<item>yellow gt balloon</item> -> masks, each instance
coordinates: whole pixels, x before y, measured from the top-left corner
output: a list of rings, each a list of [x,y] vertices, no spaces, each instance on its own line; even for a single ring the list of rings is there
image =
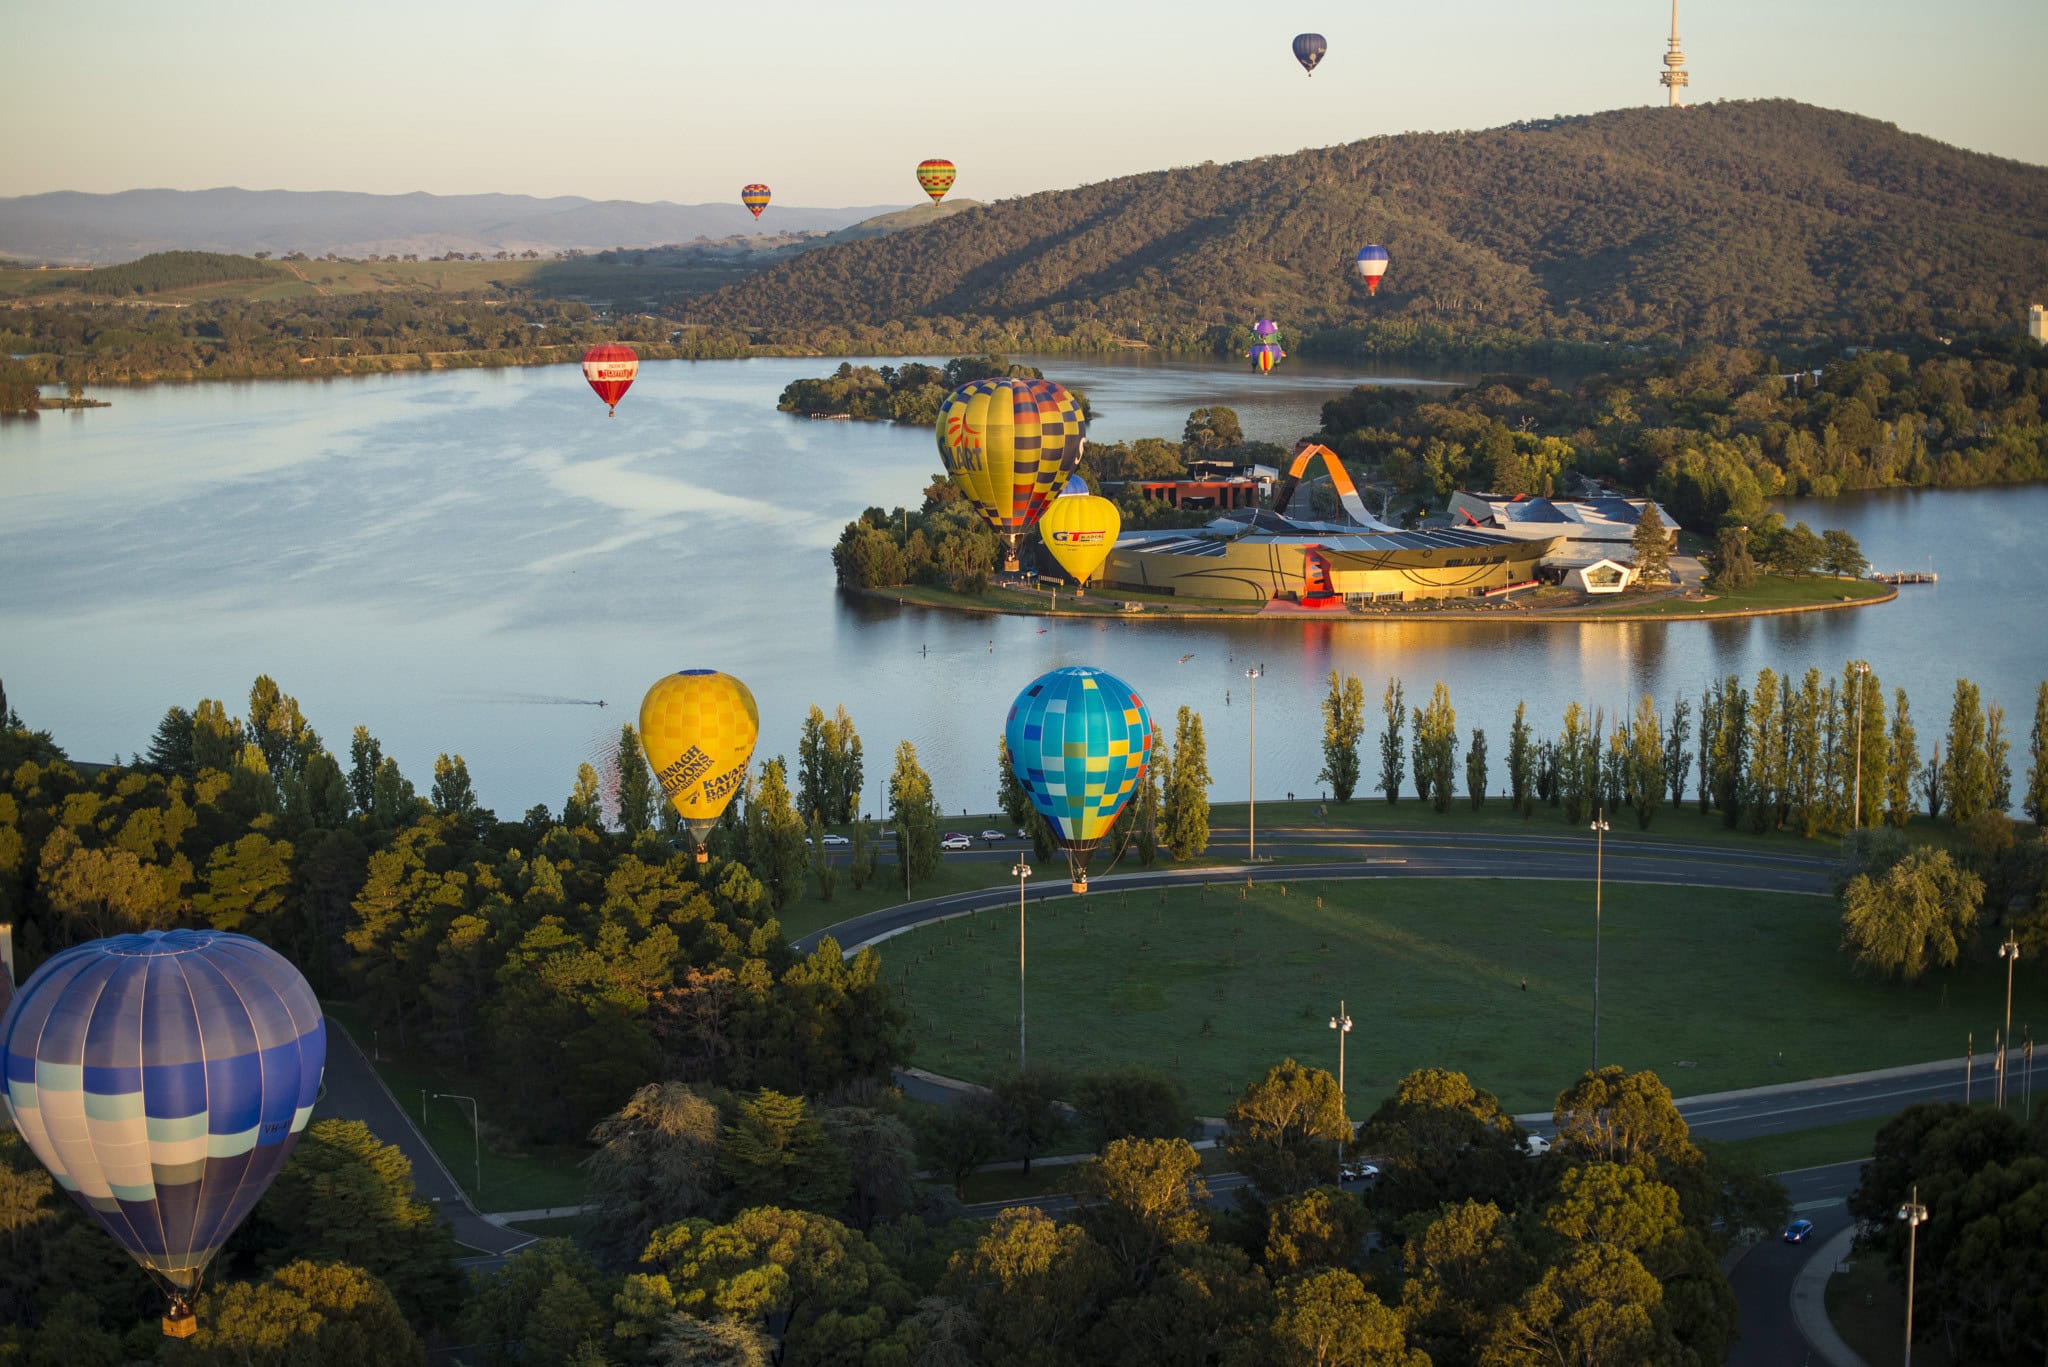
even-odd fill
[[[1067,476],[1079,462],[1085,449],[1085,424],[1079,402],[1061,386],[1051,381],[997,376],[956,387],[943,404],[937,419],[937,441],[944,465],[1005,544],[1005,571],[1017,572],[1021,536],[1035,524]]]
[[[1110,499],[1090,494],[1073,494],[1054,499],[1039,522],[1040,535],[1048,551],[1064,570],[1083,586],[1099,571],[1117,540],[1121,524],[1120,511]]]
[[[697,862],[709,860],[703,841],[737,793],[743,790],[758,734],[758,710],[750,690],[736,678],[714,670],[686,670],[665,676],[648,691],[640,709],[640,739],[657,781],[697,843]]]

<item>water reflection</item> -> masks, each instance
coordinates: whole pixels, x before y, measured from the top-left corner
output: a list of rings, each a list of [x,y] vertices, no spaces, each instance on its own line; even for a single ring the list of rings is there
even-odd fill
[[[1737,622],[1559,626],[1292,619],[1225,623],[969,617],[840,596],[831,586],[829,548],[843,523],[869,505],[911,504],[939,465],[927,432],[793,418],[773,411],[782,385],[831,363],[802,359],[648,365],[617,420],[595,416],[574,368],[120,390],[113,408],[0,427],[0,675],[16,708],[89,760],[142,749],[165,706],[221,696],[238,712],[254,675],[268,671],[299,697],[331,746],[365,723],[421,783],[440,750],[465,754],[484,800],[507,813],[563,799],[577,764],[627,720],[646,682],[679,666],[714,665],[746,678],[763,707],[762,753],[792,755],[807,706],[845,704],[866,741],[871,793],[899,739],[914,742],[948,809],[991,802],[996,738],[1013,691],[1057,664],[1097,664],[1133,681],[1162,719],[1184,704],[1203,712],[1219,798],[1245,787],[1245,667],[1259,662],[1259,772],[1262,794],[1317,791],[1322,698],[1332,669],[1364,678],[1373,722],[1390,674],[1420,703],[1438,678],[1448,683],[1462,732],[1484,726],[1498,772],[1517,699],[1544,735],[1573,698],[1618,714],[1647,691],[1663,706],[1727,672],[1838,670],[1849,656],[1868,656],[1887,687],[1906,686],[1925,729],[1940,724],[1957,673],[1973,676],[2024,732],[2035,685],[2047,672],[2047,488],[1887,495],[1788,505],[1788,516],[1857,534],[1875,565],[1913,569],[1936,557],[1942,581],[1875,609]],[[1262,377],[1240,367],[1047,359],[1047,373],[1086,390],[1100,412],[1096,440],[1179,434],[1189,408],[1223,402],[1239,409],[1251,434],[1285,442],[1316,427],[1320,406],[1361,374],[1305,364]],[[606,699],[623,710],[494,700],[517,697]]]

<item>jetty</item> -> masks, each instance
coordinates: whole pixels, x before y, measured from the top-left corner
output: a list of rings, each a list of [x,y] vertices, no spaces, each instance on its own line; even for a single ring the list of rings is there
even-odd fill
[[[1938,582],[1938,575],[1930,570],[1892,573],[1873,572],[1868,576],[1873,581],[1891,585],[1920,584],[1934,584]]]

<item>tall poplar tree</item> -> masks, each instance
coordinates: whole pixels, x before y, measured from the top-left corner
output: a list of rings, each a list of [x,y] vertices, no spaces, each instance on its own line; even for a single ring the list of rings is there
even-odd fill
[[[1985,759],[1989,792],[1988,809],[2003,813],[2011,807],[2011,785],[2010,742],[2006,735],[2003,705],[1993,702],[1985,708]]]
[[[1847,800],[1851,809],[1851,827],[1869,827],[1878,824],[1889,779],[1886,717],[1881,681],[1875,671],[1859,671],[1854,660],[1845,667],[1843,690],[1853,709],[1848,721],[1850,732],[1850,768]]]
[[[1514,809],[1526,821],[1532,817],[1535,793],[1533,766],[1534,757],[1530,730],[1526,721],[1526,702],[1518,700],[1510,735],[1508,758],[1510,793]]]
[[[1714,803],[1723,814],[1724,824],[1732,830],[1740,821],[1743,782],[1746,769],[1746,746],[1749,696],[1738,677],[1732,674],[1725,678],[1718,693],[1718,720],[1713,747]]]
[[[1910,715],[1908,696],[1902,687],[1895,690],[1893,712],[1887,749],[1887,784],[1885,818],[1891,826],[1903,828],[1911,818],[1914,804],[1913,787],[1920,768],[1915,729]],[[2048,686],[2044,686],[2044,696],[2048,696]]]
[[[1653,698],[1646,692],[1638,702],[1634,717],[1628,728],[1628,760],[1631,797],[1640,829],[1648,829],[1664,797],[1665,787],[1664,766],[1667,746]]]
[[[1689,744],[1691,733],[1691,702],[1681,694],[1676,696],[1669,726],[1666,732],[1663,757],[1664,775],[1668,787],[1670,804],[1675,808],[1682,807],[1693,760]]]
[[[1382,700],[1385,726],[1380,739],[1381,761],[1379,776],[1379,787],[1389,805],[1397,804],[1404,775],[1405,751],[1403,733],[1406,718],[1402,685],[1398,679],[1390,678]]]
[[[622,727],[616,757],[619,778],[618,795],[620,828],[630,837],[653,828],[656,811],[656,791],[653,778],[634,726],[628,724]]]
[[[1766,666],[1759,671],[1749,699],[1747,741],[1748,763],[1744,776],[1742,802],[1751,831],[1762,834],[1776,826],[1778,804],[1784,785],[1783,759],[1785,747],[1776,673]]]
[[[2048,831],[2048,681],[2042,681],[2037,688],[2035,712],[2030,735],[2030,761],[2027,773],[2027,786],[2022,806],[2038,827]]]
[[[1171,765],[1163,798],[1162,840],[1176,860],[1185,860],[1205,852],[1209,836],[1209,789],[1212,784],[1206,762],[1206,745],[1200,715],[1183,704],[1177,714]]]
[[[914,744],[906,740],[898,743],[889,787],[891,820],[896,830],[900,874],[906,893],[935,872],[941,859],[938,810],[930,778],[920,766]]]
[[[1475,727],[1472,732],[1466,759],[1466,781],[1468,797],[1473,810],[1478,811],[1483,807],[1488,785],[1487,763],[1487,744],[1484,729]]]
[[[1445,683],[1436,681],[1427,709],[1415,709],[1411,719],[1413,727],[1412,756],[1416,769],[1415,780],[1419,798],[1431,802],[1437,813],[1447,812],[1453,795],[1457,742],[1455,713]]]
[[[1361,769],[1359,746],[1363,735],[1365,697],[1362,684],[1356,676],[1341,676],[1334,668],[1329,675],[1329,691],[1323,703],[1325,726],[1323,746],[1325,764],[1317,779],[1329,783],[1334,801],[1348,804],[1357,788]]]
[[[1961,825],[1989,807],[1995,786],[1986,745],[1986,725],[1978,686],[1966,679],[1957,679],[1946,743],[1947,756],[1943,770],[1948,810],[1953,821]]]
[[[1585,726],[1582,707],[1576,700],[1567,705],[1563,717],[1563,729],[1555,748],[1558,768],[1558,791],[1567,824],[1577,825],[1585,819],[1591,794],[1587,790],[1581,756],[1585,741]]]

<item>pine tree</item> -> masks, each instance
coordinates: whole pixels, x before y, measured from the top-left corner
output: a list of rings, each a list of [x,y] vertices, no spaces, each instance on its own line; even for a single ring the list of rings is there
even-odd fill
[[[1162,841],[1176,860],[1185,860],[1205,852],[1209,837],[1209,789],[1212,784],[1206,762],[1206,745],[1200,715],[1183,704],[1177,714],[1172,762],[1163,797]]]
[[[1533,769],[1534,756],[1530,730],[1526,721],[1526,702],[1518,700],[1510,737],[1508,756],[1510,791],[1514,810],[1526,821],[1533,816],[1535,792]]]
[[[1653,500],[1645,504],[1632,537],[1633,564],[1638,576],[1638,586],[1643,589],[1662,588],[1669,585],[1670,537]]]
[[[1389,805],[1397,804],[1404,775],[1404,755],[1403,728],[1406,716],[1401,682],[1390,677],[1383,699],[1383,711],[1386,723],[1381,738],[1381,763],[1379,777],[1379,787]]]
[[[1360,776],[1361,763],[1358,749],[1364,728],[1364,694],[1361,682],[1356,676],[1341,676],[1333,669],[1329,677],[1330,690],[1323,703],[1325,726],[1323,747],[1325,764],[1317,779],[1329,783],[1335,802],[1348,803],[1355,792]]]
[[[655,783],[635,727],[628,723],[622,727],[616,754],[618,776],[618,814],[620,829],[630,838],[653,828],[657,802]]]
[[[1913,787],[1920,770],[1916,732],[1909,713],[1908,696],[1902,687],[1895,690],[1886,766],[1888,781],[1887,786],[1885,819],[1892,826],[1902,828],[1909,822],[1913,809]]]
[[[357,811],[368,812],[373,803],[375,774],[382,760],[381,747],[365,726],[359,725],[354,728],[350,751],[351,763],[348,781],[352,799]]]

